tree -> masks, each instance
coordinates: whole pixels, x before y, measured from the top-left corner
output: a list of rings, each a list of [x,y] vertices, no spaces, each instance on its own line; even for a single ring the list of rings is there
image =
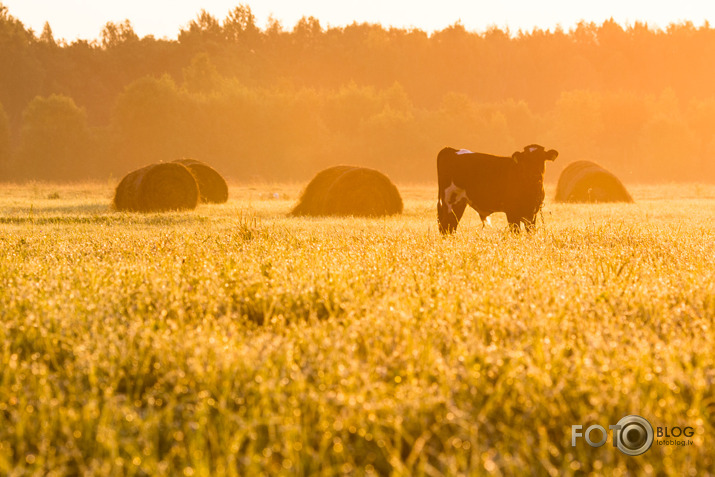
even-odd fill
[[[255,42],[260,35],[260,31],[255,23],[255,17],[252,12],[250,6],[241,4],[233,9],[224,21],[223,26],[223,30],[226,38],[232,42],[251,44]]]
[[[18,157],[20,171],[26,178],[57,181],[76,180],[90,177],[93,166],[91,162],[91,136],[85,111],[77,106],[71,98],[61,95],[52,95],[48,97],[35,97],[28,105],[23,113]]]
[[[183,69],[184,86],[189,92],[208,93],[214,90],[219,86],[221,78],[210,58],[206,53],[200,53],[192,59],[190,66]]]
[[[201,10],[197,18],[189,23],[188,29],[181,29],[178,39],[180,44],[185,44],[199,49],[206,47],[214,48],[224,40],[223,30],[218,20],[205,10]]]
[[[12,121],[16,120],[25,105],[36,93],[39,89],[43,79],[44,73],[42,66],[35,56],[32,48],[36,42],[33,33],[25,28],[21,22],[10,15],[6,7],[0,4],[0,100],[3,104]]]
[[[10,160],[10,135],[9,122],[1,103],[0,104],[0,172],[6,169]]]
[[[55,39],[49,22],[45,22],[40,38],[40,42],[46,45],[51,46],[58,46]]]
[[[634,171],[641,180],[657,180],[661,178],[666,178],[671,181],[683,181],[702,180],[702,171],[698,171],[697,166],[699,162],[697,138],[678,114],[667,113],[653,116],[643,127],[638,142],[638,149],[640,156],[631,160],[630,164]]]
[[[603,135],[604,128],[601,107],[602,102],[600,96],[592,91],[577,90],[577,91],[563,92],[557,102],[552,132],[554,141],[561,145],[560,150],[563,155],[576,156],[580,155],[586,159],[596,159],[601,147],[599,140]]]
[[[298,22],[293,29],[294,39],[298,45],[305,47],[309,47],[322,36],[323,30],[318,19],[312,16],[308,17],[303,16]]]
[[[102,47],[106,49],[128,43],[139,41],[139,36],[135,33],[130,21],[127,19],[120,23],[119,24],[111,22],[106,23],[100,34]]]
[[[113,115],[113,125],[119,156],[125,167],[135,167],[143,164],[165,160],[174,160],[190,154],[186,146],[190,140],[194,126],[190,125],[189,111],[187,107],[188,101],[170,77],[164,76],[160,78],[144,77],[130,84],[119,97]]]

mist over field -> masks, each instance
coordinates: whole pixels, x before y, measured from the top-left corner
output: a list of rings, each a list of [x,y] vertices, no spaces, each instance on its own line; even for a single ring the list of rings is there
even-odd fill
[[[28,31],[4,6],[0,12],[0,175],[5,180],[69,181],[118,177],[147,163],[191,157],[212,163],[233,182],[307,180],[318,170],[339,163],[378,167],[396,180],[418,182],[434,181],[436,153],[445,145],[506,155],[534,142],[560,150],[560,161],[593,160],[615,172],[625,182],[715,181],[715,97],[711,85],[715,72],[715,30],[707,24],[676,23],[661,31],[642,23],[582,23],[571,30],[508,32],[495,28],[471,33],[458,23],[435,33],[356,23],[342,27],[326,27],[310,16],[291,26],[273,22],[259,29],[249,7],[239,5],[224,19],[202,12],[172,40],[137,36],[130,22],[108,23],[95,41],[57,42],[48,23],[42,31]],[[547,180],[555,181],[560,167],[547,170]]]

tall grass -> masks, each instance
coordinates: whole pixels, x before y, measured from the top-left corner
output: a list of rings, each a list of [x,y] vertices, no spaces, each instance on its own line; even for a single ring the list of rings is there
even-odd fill
[[[2,187],[0,206],[0,474],[5,475],[461,475],[497,474],[715,475],[715,225],[715,189],[704,186],[671,186],[635,188],[636,205],[558,205],[549,203],[535,235],[508,235],[503,216],[484,230],[475,213],[468,212],[455,237],[443,238],[437,232],[432,187],[402,187],[406,215],[378,220],[285,218],[300,189],[280,184],[233,188],[227,205],[201,206],[193,212],[143,215],[108,212],[111,191],[107,185],[58,186],[35,184]],[[628,457],[612,447],[571,446],[571,425],[614,424],[626,414],[640,414],[655,426],[693,426],[692,446],[656,445],[640,457]]]

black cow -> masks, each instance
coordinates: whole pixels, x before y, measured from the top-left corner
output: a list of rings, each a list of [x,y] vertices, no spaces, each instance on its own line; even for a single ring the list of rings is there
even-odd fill
[[[438,219],[440,232],[444,234],[451,233],[455,231],[467,205],[475,209],[483,222],[493,212],[505,212],[511,229],[518,232],[523,221],[526,230],[532,230],[535,224],[536,216],[543,204],[544,197],[543,178],[545,167],[545,161],[554,161],[559,153],[555,150],[545,150],[542,146],[534,144],[525,147],[523,151],[514,153],[511,157],[504,157],[472,152],[464,149],[458,150],[448,147],[441,150],[437,158],[438,180],[439,193],[438,198]]]

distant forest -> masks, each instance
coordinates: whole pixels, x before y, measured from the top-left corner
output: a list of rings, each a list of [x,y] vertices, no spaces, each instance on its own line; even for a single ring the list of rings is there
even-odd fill
[[[189,157],[209,162],[233,182],[305,180],[329,165],[352,164],[378,168],[398,181],[434,181],[436,155],[444,145],[506,155],[534,142],[561,151],[547,178],[554,181],[567,162],[590,159],[612,169],[626,182],[685,181],[715,182],[715,30],[708,25],[674,24],[661,31],[645,24],[583,23],[570,30],[511,32],[495,28],[480,32],[468,31],[459,23],[434,33],[362,23],[327,29],[312,17],[302,19],[290,29],[272,19],[265,28],[259,28],[249,7],[240,4],[221,20],[203,11],[172,40],[137,36],[129,21],[106,24],[96,41],[57,42],[48,23],[40,33],[28,29],[0,3],[0,182],[29,180],[74,181],[89,179],[111,180],[147,163]]]

